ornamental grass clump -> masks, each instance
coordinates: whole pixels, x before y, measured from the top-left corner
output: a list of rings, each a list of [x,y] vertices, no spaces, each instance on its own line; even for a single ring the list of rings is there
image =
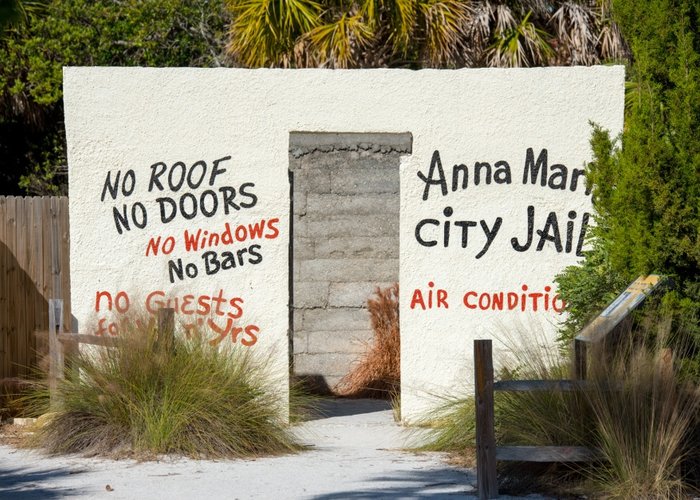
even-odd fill
[[[474,455],[470,451],[475,447],[475,401],[473,397],[462,398],[452,397],[445,397],[435,410],[431,411],[419,424],[419,430],[417,440],[422,444],[416,448],[420,450],[433,451],[451,452],[462,455],[462,459],[467,459],[467,454]]]
[[[700,429],[700,388],[696,381],[680,378],[673,368],[669,350],[664,349],[665,339],[661,336],[648,338],[622,348],[607,361],[594,366],[592,377],[593,388],[585,393],[595,419],[595,445],[603,457],[600,466],[589,470],[588,475],[595,483],[598,491],[610,496],[622,498],[683,498],[693,486],[690,473],[698,468],[697,445],[691,436],[697,436]]]
[[[299,449],[287,426],[287,408],[270,387],[270,377],[264,363],[243,349],[220,349],[207,343],[204,335],[187,338],[176,335],[171,348],[166,348],[158,340],[151,320],[146,327],[133,322],[121,328],[117,348],[95,348],[68,361],[70,369],[58,388],[58,403],[54,406],[52,415],[36,434],[37,444],[51,453],[77,453],[89,455],[132,455],[147,457],[162,454],[175,454],[203,458],[247,457],[292,452]],[[35,393],[35,403],[45,400],[43,390]]]
[[[543,464],[499,462],[499,477],[501,492],[515,494],[532,491],[560,494],[583,493],[619,498],[681,498],[698,488],[697,472],[700,468],[700,453],[697,449],[697,438],[700,434],[700,387],[697,381],[683,375],[674,365],[668,345],[669,321],[652,310],[630,330],[619,332],[618,342],[595,346],[589,356],[588,388],[578,391],[495,392],[495,424],[496,440],[499,445],[566,446],[586,446],[598,452],[599,460],[590,463],[568,464]],[[451,399],[428,416],[432,440],[423,448],[456,452],[470,461],[475,443],[474,398]],[[554,380],[571,378],[571,365],[566,358],[559,357],[557,349],[515,342],[511,339],[506,342],[517,357],[500,356],[504,361],[497,378]]]

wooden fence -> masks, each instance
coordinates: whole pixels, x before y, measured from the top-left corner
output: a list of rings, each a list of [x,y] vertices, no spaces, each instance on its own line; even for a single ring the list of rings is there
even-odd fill
[[[60,298],[64,300],[64,331],[71,331],[70,289],[68,197],[0,197],[0,380],[26,376],[31,368],[42,362],[49,350],[45,340],[37,340],[34,331],[48,331],[48,298]]]
[[[474,340],[475,379],[477,486],[479,499],[498,498],[498,490],[496,461],[547,462],[588,462],[599,459],[600,454],[598,450],[580,446],[497,446],[495,437],[494,406],[494,391],[513,392],[553,391],[565,392],[589,390],[593,386],[587,380],[587,347],[585,342],[577,338],[574,342],[573,380],[511,380],[495,381],[493,364],[491,340]],[[660,353],[657,370],[669,373],[673,371],[674,356],[671,348],[663,348]],[[615,391],[619,389],[616,381],[611,381],[608,390]],[[593,341],[595,343],[606,339],[603,335]]]
[[[512,392],[555,391],[565,392],[586,390],[591,386],[586,381],[588,374],[588,346],[597,344],[610,347],[609,343],[627,326],[631,325],[629,314],[643,303],[647,296],[661,287],[666,281],[664,276],[654,274],[640,276],[595,319],[591,322],[575,337],[573,345],[572,380],[516,380],[494,381],[494,376],[491,340],[474,340],[476,425],[477,485],[480,499],[497,498],[496,460],[535,462],[581,462],[593,460],[599,455],[598,451],[578,446],[496,446],[494,416],[494,391]],[[663,348],[660,354],[658,370],[669,373],[673,371],[674,356],[670,348]],[[598,354],[608,355],[603,348]],[[608,390],[616,390],[616,382]]]
[[[496,446],[494,415],[494,391],[510,392],[559,391],[565,392],[581,390],[586,387],[586,349],[584,343],[576,340],[574,350],[574,380],[514,380],[494,381],[494,373],[491,340],[474,340],[476,427],[477,479],[478,494],[480,499],[498,498],[498,489],[496,469],[496,460],[509,461],[540,462],[575,462],[590,461],[596,458],[597,452],[588,448],[579,446]]]

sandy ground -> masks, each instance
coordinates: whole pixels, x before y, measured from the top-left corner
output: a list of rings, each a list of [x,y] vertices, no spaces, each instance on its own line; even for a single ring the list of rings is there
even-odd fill
[[[407,444],[408,434],[393,422],[391,411],[385,402],[366,400],[336,400],[325,403],[325,416],[305,423],[297,428],[298,436],[313,449],[297,455],[250,460],[210,461],[170,458],[155,462],[118,461],[71,456],[51,459],[35,452],[0,445],[0,498],[34,499],[71,498],[150,499],[289,499],[440,498],[470,497],[475,494],[475,470],[448,465],[443,454],[431,453],[413,453],[400,450]]]

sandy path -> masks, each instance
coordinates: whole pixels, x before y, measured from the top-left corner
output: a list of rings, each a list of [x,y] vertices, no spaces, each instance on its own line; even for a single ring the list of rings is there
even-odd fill
[[[326,417],[308,422],[298,427],[297,432],[304,442],[313,445],[313,450],[298,455],[254,460],[208,461],[169,458],[163,461],[139,463],[128,460],[117,461],[74,457],[48,458],[33,452],[0,446],[0,498],[45,499],[64,497],[126,499],[148,498],[241,499],[257,498],[270,499],[445,498],[466,497],[475,493],[475,472],[447,465],[440,454],[426,453],[417,454],[401,451],[406,442],[405,432],[394,423],[386,403],[366,400],[352,401],[340,400],[327,402]]]

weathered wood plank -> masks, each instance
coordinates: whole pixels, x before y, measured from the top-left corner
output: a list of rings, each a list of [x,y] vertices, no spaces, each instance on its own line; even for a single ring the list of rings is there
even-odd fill
[[[60,235],[59,242],[60,260],[62,296],[64,303],[64,331],[73,331],[72,318],[72,306],[70,298],[70,231],[68,197],[61,197],[59,205],[59,219],[58,217]]]
[[[9,248],[6,242],[6,226],[5,222],[7,215],[7,197],[0,197],[0,378],[6,378],[10,376],[10,370],[6,363],[5,359],[7,346],[6,341],[9,324],[9,317],[8,298],[7,291],[8,287],[7,270],[7,262],[9,258],[10,252]]]
[[[58,340],[65,344],[69,344],[76,343],[85,344],[108,347],[114,347],[118,345],[119,339],[118,337],[108,337],[86,334],[63,333],[57,336]],[[37,333],[37,335],[42,335],[42,333]]]
[[[43,197],[41,205],[42,229],[42,251],[44,262],[44,270],[43,285],[40,292],[46,301],[54,297],[53,292],[51,274],[51,247],[50,228],[51,214],[49,197]]]
[[[26,271],[28,249],[27,240],[27,220],[26,203],[27,199],[20,196],[17,200],[16,213],[16,244],[15,253],[18,271],[15,291],[16,297],[15,315],[16,337],[16,357],[14,361],[17,367],[20,377],[26,376],[30,362],[28,345],[27,316],[27,296],[31,288],[31,283]]]
[[[156,343],[156,349],[162,349],[168,352],[172,352],[174,348],[174,308],[162,308],[158,310],[158,319]]]
[[[50,208],[51,218],[49,227],[51,244],[51,267],[52,289],[52,297],[59,299],[63,299],[61,277],[61,270],[60,247],[59,243],[60,237],[60,231],[58,218],[60,207],[59,199],[55,197],[50,197]]]
[[[65,300],[69,290],[68,214],[67,198],[11,197],[0,197],[0,377],[16,377],[25,374],[30,365],[35,366],[41,342],[37,345],[34,330],[48,330],[48,298],[53,296],[54,289],[64,297],[64,328],[70,326],[71,310],[69,302]],[[51,231],[52,219],[59,230],[53,233],[59,236],[53,240],[59,264],[52,262]],[[48,354],[47,345],[42,353]]]
[[[576,446],[500,446],[496,448],[496,460],[507,461],[540,462],[587,462],[596,460],[599,456],[599,453],[589,448]]]
[[[44,198],[38,197],[34,197],[32,205],[32,247],[33,261],[32,272],[34,283],[34,325],[33,330],[48,330],[48,303],[43,295],[43,290],[45,275],[45,270],[43,248],[43,230],[42,207]],[[46,364],[42,362],[42,358],[48,360],[48,338],[43,341],[35,336],[34,342],[38,359],[39,365],[46,369]]]
[[[16,213],[17,197],[7,198],[6,208],[5,229],[5,240],[8,250],[6,257],[6,266],[4,279],[7,284],[5,291],[7,299],[7,310],[4,363],[8,370],[11,376],[18,374],[16,361],[17,359],[17,340],[16,317],[17,305],[18,277],[19,272],[15,256],[16,250]]]
[[[30,353],[28,367],[36,366],[36,340],[32,333],[36,329],[35,320],[35,308],[37,307],[36,292],[36,266],[37,268],[36,255],[34,249],[35,236],[34,229],[34,198],[26,198],[24,207],[26,220],[25,232],[26,236],[26,250],[24,267],[27,278],[27,287],[25,295],[25,319],[24,334],[26,341],[27,351]]]
[[[9,250],[5,241],[5,229],[6,207],[7,200],[6,197],[0,197],[0,379],[5,378],[9,376],[9,370],[5,365],[6,331],[8,312],[6,288],[7,287],[6,270],[6,260]]]
[[[53,297],[52,282],[50,273],[51,271],[51,250],[50,227],[50,197],[42,197],[41,204],[42,236],[40,240],[42,256],[42,277],[40,286],[37,287],[38,292],[45,302],[46,306],[44,322],[45,320],[48,329],[48,300]],[[47,346],[49,349],[49,362],[50,360],[50,348],[47,337]]]
[[[498,494],[498,489],[496,471],[496,452],[494,418],[494,392],[492,346],[492,340],[474,340],[475,385],[476,423],[477,484],[480,499],[496,498]]]
[[[584,381],[572,380],[506,380],[494,382],[494,390],[506,392],[520,392],[543,391],[560,391],[567,392],[586,389],[591,386]]]
[[[573,371],[573,380],[585,380],[587,377],[588,352],[586,343],[579,339],[574,339],[573,352],[574,352]]]

